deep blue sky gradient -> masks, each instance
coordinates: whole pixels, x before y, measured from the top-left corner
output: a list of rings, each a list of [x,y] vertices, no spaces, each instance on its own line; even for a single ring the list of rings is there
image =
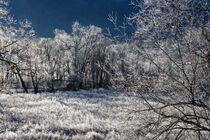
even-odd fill
[[[40,37],[53,37],[53,32],[55,28],[62,29],[66,30],[67,32],[71,32],[71,26],[75,21],[79,21],[84,26],[92,24],[100,27],[106,30],[106,26],[112,28],[112,24],[107,20],[109,13],[116,12],[120,23],[122,21],[125,15],[127,16],[132,13],[133,8],[129,4],[131,0],[10,0],[10,12],[14,17],[16,19],[20,20],[27,19],[31,21],[32,25],[36,32],[36,35]]]

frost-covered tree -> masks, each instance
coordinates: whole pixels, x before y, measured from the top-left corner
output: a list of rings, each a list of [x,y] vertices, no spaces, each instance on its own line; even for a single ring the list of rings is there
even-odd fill
[[[21,58],[20,54],[22,50],[21,46],[24,44],[20,45],[20,41],[25,39],[26,38],[33,36],[34,33],[31,27],[31,23],[30,22],[26,20],[23,22],[18,22],[15,20],[10,16],[7,8],[8,2],[1,0],[0,3],[0,26],[1,30],[0,35],[0,55],[1,67],[5,67],[2,69],[7,71],[2,71],[2,75],[4,75],[2,79],[2,81],[9,81],[16,74],[19,79],[21,84],[26,93],[27,91],[28,93],[26,85],[22,76],[21,70],[19,65],[21,60]]]
[[[28,87],[31,88],[33,87],[35,93],[37,93],[39,90],[40,85],[44,83],[44,78],[46,75],[45,71],[44,67],[45,68],[42,58],[43,54],[42,52],[41,39],[38,39],[35,38],[27,40],[28,45],[25,46],[24,51],[20,51],[22,52],[22,57],[24,58],[22,64],[23,62],[23,69],[25,69],[25,78],[28,84]]]
[[[72,26],[72,32],[68,40],[66,40],[66,49],[70,50],[72,55],[72,73],[70,78],[70,82],[69,86],[74,86],[74,88],[85,87],[87,86],[92,87],[99,87],[103,86],[104,78],[105,80],[106,75],[103,70],[99,68],[98,64],[102,64],[105,60],[104,55],[105,57],[104,51],[107,45],[107,43],[106,39],[102,33],[102,29],[98,27],[92,25],[85,27],[81,25],[77,22],[75,22]]]
[[[137,81],[138,86],[133,91],[138,92],[145,103],[146,107],[142,110],[136,112],[145,113],[151,113],[152,115],[146,119],[146,122],[141,124],[137,134],[144,136],[149,135],[154,139],[175,139],[196,137],[198,139],[204,139],[210,136],[210,122],[209,85],[210,81],[209,72],[209,65],[208,61],[210,44],[209,39],[209,13],[210,13],[208,0],[146,0],[131,3],[137,8],[137,12],[128,18],[129,24],[135,27],[135,32],[132,38],[135,44],[135,51],[139,53],[139,60],[142,64],[143,72],[140,77],[141,81]]]
[[[41,42],[41,47],[42,51],[41,60],[43,64],[45,75],[45,82],[50,89],[53,90],[54,90],[54,81],[56,78],[56,71],[57,71],[60,59],[58,57],[60,54],[58,49],[56,45],[55,44],[54,40],[50,38],[46,38],[48,39],[42,39]]]

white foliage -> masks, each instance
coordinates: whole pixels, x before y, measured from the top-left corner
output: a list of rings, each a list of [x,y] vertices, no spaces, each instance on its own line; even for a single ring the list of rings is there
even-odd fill
[[[34,138],[44,136],[53,138],[57,137],[61,138],[66,136],[66,138],[71,138],[80,140],[87,139],[87,140],[96,138],[101,139],[133,139],[137,136],[128,134],[136,128],[126,127],[134,122],[128,122],[128,115],[126,111],[128,108],[132,108],[136,106],[135,103],[139,102],[138,98],[134,96],[129,97],[125,94],[117,92],[105,90],[91,90],[89,91],[66,92],[51,94],[53,93],[43,93],[35,95],[21,94],[15,94],[11,96],[6,94],[0,94],[0,101],[3,108],[2,112],[0,114],[8,117],[2,122],[0,122],[0,126],[2,133],[0,134],[0,138],[20,138],[29,137]],[[13,129],[15,125],[16,129]]]

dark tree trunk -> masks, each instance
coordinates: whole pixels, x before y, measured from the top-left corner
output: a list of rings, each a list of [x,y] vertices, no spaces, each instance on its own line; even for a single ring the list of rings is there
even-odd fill
[[[37,93],[40,91],[37,89],[39,89],[37,85],[34,87],[34,92]]]
[[[26,85],[20,73],[20,71],[17,67],[16,70],[16,71],[19,78],[21,82],[23,88],[26,93],[28,93],[28,90]]]
[[[38,93],[38,91],[39,87],[38,86],[39,84],[36,79],[36,82],[33,76],[34,75],[31,75],[32,82],[34,89],[34,93]]]

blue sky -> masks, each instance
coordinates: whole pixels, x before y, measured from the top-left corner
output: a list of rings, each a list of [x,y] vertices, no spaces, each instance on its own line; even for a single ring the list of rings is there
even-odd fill
[[[31,21],[34,29],[39,37],[52,37],[54,28],[63,29],[67,31],[67,32],[71,32],[71,26],[74,21],[79,21],[83,25],[88,25],[92,24],[101,27],[105,32],[106,27],[112,28],[112,24],[107,20],[108,14],[113,12],[117,12],[119,22],[121,22],[125,15],[130,15],[133,7],[129,6],[130,0],[10,0],[10,11],[14,18],[20,20],[27,19]]]

